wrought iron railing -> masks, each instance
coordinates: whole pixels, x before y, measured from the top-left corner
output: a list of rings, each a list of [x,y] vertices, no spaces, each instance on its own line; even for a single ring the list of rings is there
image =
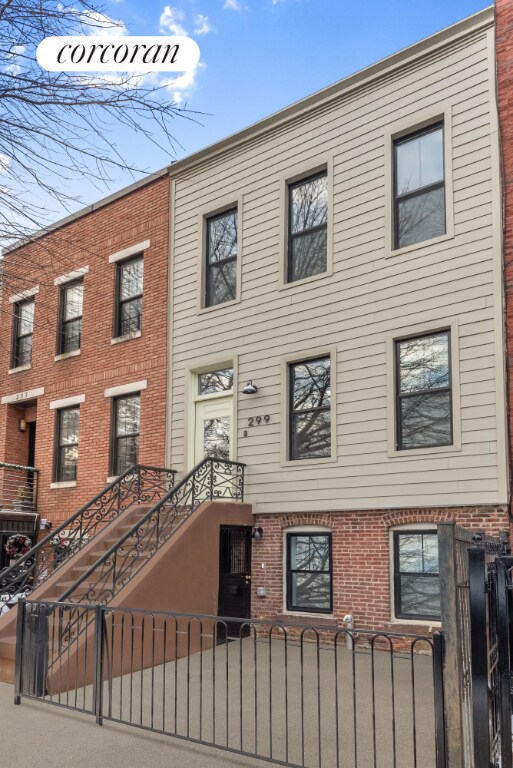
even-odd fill
[[[108,720],[293,768],[442,768],[446,766],[443,685],[443,636],[437,632],[432,637],[299,623],[297,619],[284,622],[149,611],[117,607],[22,601],[18,617],[15,704],[26,698],[95,716],[98,723]],[[61,625],[77,621],[77,632],[62,643]],[[61,662],[53,671],[49,662],[61,651]]]
[[[0,572],[0,593],[13,595],[31,590],[40,585],[64,563],[125,510],[133,504],[153,504],[167,495],[174,484],[176,472],[173,470],[143,465],[135,465],[125,471],[122,475],[112,482],[84,506],[9,567]]]
[[[60,600],[107,605],[112,599],[138,572],[200,504],[204,501],[229,499],[243,502],[244,494],[244,464],[207,457],[202,461],[185,477],[95,563],[91,566],[75,584],[60,596]]]
[[[6,509],[21,512],[37,512],[38,470],[37,468],[9,463],[0,462],[0,509],[4,510]]]

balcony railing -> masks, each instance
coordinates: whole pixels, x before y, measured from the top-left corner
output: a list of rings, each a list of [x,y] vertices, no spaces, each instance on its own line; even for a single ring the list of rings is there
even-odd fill
[[[17,512],[37,512],[38,478],[38,469],[32,467],[2,462],[0,462],[0,510],[11,510]]]

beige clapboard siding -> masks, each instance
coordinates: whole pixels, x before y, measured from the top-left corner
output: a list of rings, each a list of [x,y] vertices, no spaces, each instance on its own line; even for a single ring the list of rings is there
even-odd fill
[[[177,175],[175,183],[172,267],[174,276],[173,309],[171,451],[173,464],[186,466],[185,443],[188,403],[185,372],[210,360],[238,356],[239,388],[250,377],[260,385],[256,398],[237,397],[237,458],[247,463],[247,491],[260,513],[428,505],[500,503],[499,476],[504,470],[504,454],[498,455],[497,401],[505,395],[496,377],[497,315],[494,309],[495,268],[492,217],[492,186],[497,177],[492,162],[487,34],[481,31],[432,55],[296,118]],[[436,327],[458,319],[462,451],[388,457],[387,449],[386,335],[420,325]],[[434,114],[450,107],[455,238],[385,259],[385,128],[429,110]],[[280,362],[285,355],[336,347],[337,408],[331,425],[337,436],[337,462],[322,464],[303,462],[281,466],[281,438],[284,428]],[[314,166],[332,157],[333,245],[333,275],[280,291],[282,179],[300,167]],[[242,256],[241,303],[198,315],[198,272],[199,214],[215,209],[219,200],[241,199],[239,249]],[[268,413],[271,423],[245,431],[248,417]]]

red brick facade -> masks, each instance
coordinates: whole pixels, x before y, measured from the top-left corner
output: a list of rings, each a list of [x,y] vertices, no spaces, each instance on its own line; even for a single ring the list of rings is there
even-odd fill
[[[6,255],[0,340],[0,393],[2,397],[44,387],[44,395],[15,404],[0,404],[0,460],[27,465],[28,455],[28,432],[18,432],[19,417],[36,422],[35,465],[40,471],[38,512],[56,522],[64,520],[106,485],[109,469],[111,399],[104,394],[104,389],[146,380],[147,387],[141,394],[139,462],[162,466],[164,462],[165,440],[167,285],[169,199],[169,178],[165,175],[68,223],[45,236]],[[140,337],[112,345],[116,264],[109,262],[109,256],[147,240],[151,243],[144,253],[142,332]],[[55,429],[55,411],[48,408],[51,401],[85,394],[85,400],[80,407],[79,452],[76,488],[52,488]],[[54,278],[84,267],[90,268],[84,276],[84,293],[81,348],[79,355],[55,361],[59,308],[59,286],[54,284]],[[37,286],[31,369],[9,374],[11,363],[12,305],[8,297]]]
[[[252,613],[255,618],[293,621],[295,615],[298,621],[306,621],[300,613],[284,615],[284,537],[286,529],[293,527],[321,526],[332,530],[333,562],[333,617],[320,614],[307,620],[318,624],[340,623],[346,614],[353,615],[356,627],[362,628],[412,631],[417,625],[391,623],[392,614],[391,605],[390,530],[396,526],[432,523],[434,529],[438,522],[454,521],[465,528],[497,536],[502,531],[507,531],[509,526],[508,513],[500,508],[454,508],[342,512],[288,515],[259,515],[254,523],[263,529],[263,539],[254,542],[252,552]],[[257,588],[264,586],[268,592],[264,598],[257,597]],[[425,632],[426,626],[420,625]]]

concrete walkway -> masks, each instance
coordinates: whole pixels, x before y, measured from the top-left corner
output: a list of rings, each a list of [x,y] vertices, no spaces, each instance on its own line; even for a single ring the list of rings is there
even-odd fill
[[[245,766],[269,766],[269,763],[243,757],[125,726],[107,722],[101,727],[97,726],[93,717],[42,703],[23,699],[20,706],[13,706],[13,686],[0,683],[1,765],[7,768],[35,768],[41,766],[51,766],[55,768],[161,768],[166,765],[175,768],[215,768]]]

